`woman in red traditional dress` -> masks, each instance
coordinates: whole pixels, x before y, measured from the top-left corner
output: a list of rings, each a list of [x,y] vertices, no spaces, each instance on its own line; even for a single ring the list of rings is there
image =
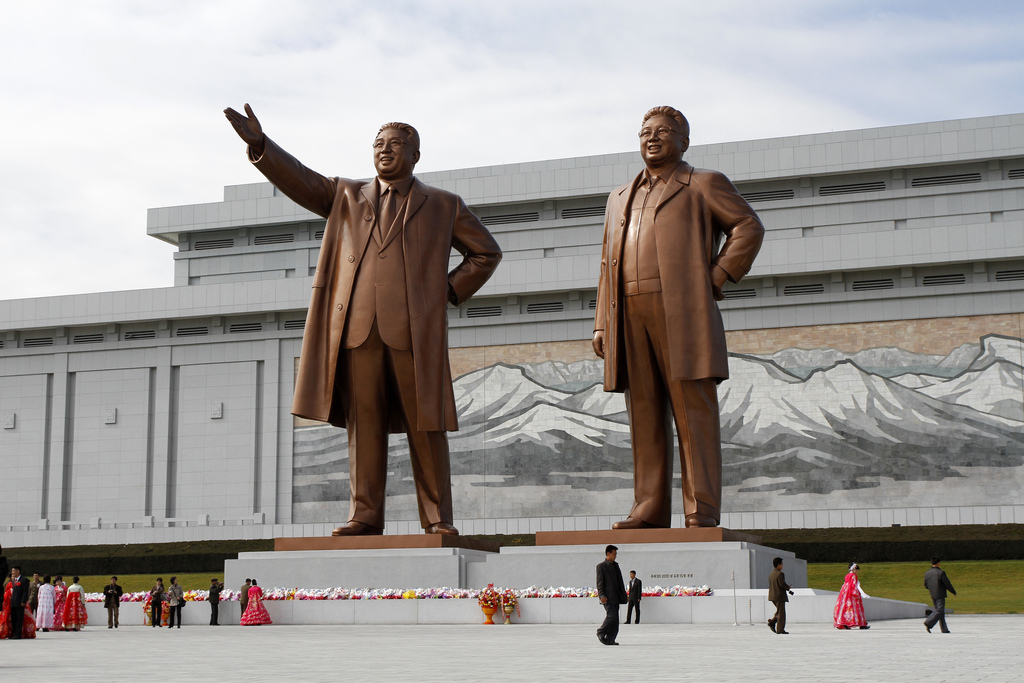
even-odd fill
[[[0,639],[12,638],[11,599],[13,587],[13,581],[8,581],[4,590],[3,601],[3,608],[0,614]],[[36,627],[34,618],[31,611],[27,603],[24,607],[25,614],[22,629],[22,638],[28,639],[35,638]]]
[[[260,625],[273,623],[263,603],[263,594],[262,589],[258,587],[256,580],[254,579],[251,587],[248,592],[248,604],[245,611],[240,620],[241,625]]]
[[[68,589],[63,614],[63,623],[66,631],[67,629],[78,631],[87,624],[88,618],[84,601],[84,590],[78,582],[80,577],[74,576],[73,583]]]
[[[64,583],[62,575],[56,575],[54,583],[54,589],[55,593],[54,602],[54,607],[53,630],[59,631],[64,630],[63,613],[66,601],[67,589],[66,584]]]
[[[859,567],[856,563],[852,563],[849,568],[849,573],[845,576],[844,584],[839,593],[834,611],[834,624],[836,628],[847,630],[854,626],[864,630],[870,628],[866,620],[862,598],[869,597],[861,588],[858,576]]]

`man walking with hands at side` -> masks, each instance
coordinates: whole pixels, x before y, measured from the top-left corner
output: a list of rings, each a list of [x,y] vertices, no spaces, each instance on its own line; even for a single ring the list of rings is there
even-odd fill
[[[636,615],[634,623],[640,624],[640,602],[642,598],[642,581],[636,577],[636,572],[631,570],[628,588],[627,618],[626,623],[630,623],[633,610],[635,609]]]
[[[947,591],[956,596],[956,592],[944,571],[939,566],[941,561],[940,557],[932,557],[931,568],[925,573],[924,585],[929,591],[933,601],[934,610],[923,623],[930,634],[932,627],[939,622],[941,633],[950,633],[945,620],[945,602],[947,595]]]
[[[783,570],[783,560],[780,556],[773,559],[773,568],[769,578],[769,589],[768,600],[776,605],[776,613],[767,623],[770,629],[777,634],[789,634],[785,629],[786,623],[786,604],[788,600],[788,594],[793,594],[791,587],[786,581]]]
[[[618,645],[616,639],[619,629],[619,605],[628,601],[621,571],[616,561],[617,553],[617,547],[609,544],[606,548],[606,560],[597,565],[596,578],[596,584],[599,598],[606,611],[606,616],[597,632],[598,639],[605,645]]]

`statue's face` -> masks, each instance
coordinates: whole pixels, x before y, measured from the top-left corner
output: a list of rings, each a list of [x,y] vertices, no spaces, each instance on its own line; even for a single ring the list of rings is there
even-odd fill
[[[415,149],[409,137],[404,131],[396,129],[385,129],[379,133],[373,144],[374,154],[374,163],[378,176],[385,180],[391,181],[398,180],[411,176],[413,169],[419,158],[419,151]]]
[[[657,167],[670,163],[678,161],[688,147],[689,139],[679,132],[680,125],[674,119],[664,116],[656,116],[647,120],[643,125],[639,134],[640,140],[640,150],[645,163],[650,167]]]

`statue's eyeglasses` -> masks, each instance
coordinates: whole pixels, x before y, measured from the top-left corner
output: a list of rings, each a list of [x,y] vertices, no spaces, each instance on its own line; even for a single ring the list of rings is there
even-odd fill
[[[660,126],[654,129],[644,127],[638,134],[640,139],[648,139],[656,134],[659,137],[663,137],[676,132],[676,131],[666,126]]]

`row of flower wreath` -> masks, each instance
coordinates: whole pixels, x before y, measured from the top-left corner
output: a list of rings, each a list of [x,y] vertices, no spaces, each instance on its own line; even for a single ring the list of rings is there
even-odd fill
[[[483,590],[442,587],[405,589],[361,588],[350,589],[341,587],[320,589],[288,588],[275,588],[264,591],[263,600],[369,600],[392,599],[477,599],[483,607],[485,599],[489,604],[494,600],[493,593],[504,597],[504,604],[516,605],[520,598],[597,598],[597,590],[590,587],[553,587],[541,588],[534,586],[522,589],[496,588],[492,584]],[[666,588],[658,586],[644,587],[643,597],[700,596],[712,596],[712,589],[707,586],[676,586]],[[191,590],[184,593],[185,601],[207,601],[208,590]],[[146,602],[148,591],[125,593],[122,597],[122,602]],[[221,601],[234,601],[239,599],[239,591],[223,590],[220,595]],[[85,602],[103,602],[104,596],[100,593],[86,593]]]

